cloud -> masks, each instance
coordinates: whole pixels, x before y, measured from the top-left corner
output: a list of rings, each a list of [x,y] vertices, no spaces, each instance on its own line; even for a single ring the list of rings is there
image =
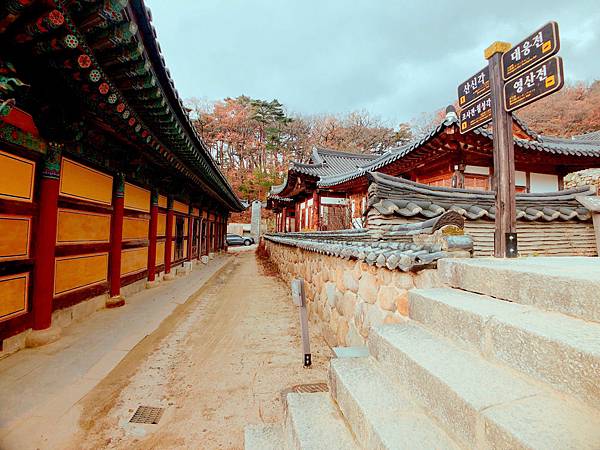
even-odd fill
[[[600,4],[595,0],[571,1],[567,8],[561,0],[508,0],[494,12],[491,6],[469,1],[319,0],[146,0],[146,4],[151,7],[161,46],[180,93],[184,98],[195,97],[216,99],[243,94],[262,99],[277,98],[292,111],[305,114],[344,113],[354,110],[367,110],[394,125],[455,101],[456,85],[484,66],[483,49],[496,40],[517,42],[551,19],[559,22],[566,76],[569,81],[590,81],[600,78]]]

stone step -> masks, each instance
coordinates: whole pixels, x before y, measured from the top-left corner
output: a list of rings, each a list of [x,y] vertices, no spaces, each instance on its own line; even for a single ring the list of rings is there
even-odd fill
[[[287,398],[285,432],[286,445],[288,450],[328,450],[332,449],[347,450],[354,450],[359,448],[356,444],[352,435],[338,409],[328,393],[288,393]]]
[[[282,429],[280,424],[263,424],[259,425],[249,425],[245,427],[244,434],[244,450],[281,450],[285,448]]]
[[[443,282],[453,287],[523,304],[532,305],[544,310],[559,312],[586,320],[600,322],[600,258],[584,257],[532,257],[530,258],[502,259],[481,258],[471,259],[443,259],[438,262],[438,271]]]
[[[460,449],[446,433],[437,426],[434,421],[425,415],[420,407],[408,396],[402,393],[403,389],[389,381],[377,367],[375,360],[370,358],[344,358],[331,360],[330,373],[331,394],[334,398],[353,432],[359,445],[366,449],[402,449],[411,450],[416,449],[425,450]]]
[[[557,313],[541,311],[536,308],[459,290],[440,288],[436,289],[412,290],[409,294],[409,316],[429,329],[471,349],[482,353],[486,358],[504,363],[528,375],[535,377],[588,403],[600,410],[600,324],[586,321]]]
[[[528,381],[509,368],[490,363],[478,355],[456,347],[449,340],[435,336],[414,322],[397,325],[388,325],[372,329],[369,338],[370,354],[378,360],[379,366],[389,378],[415,395],[431,417],[435,418],[463,447],[482,449],[496,448],[513,449],[600,449],[600,416],[598,411],[555,393],[541,384]]]

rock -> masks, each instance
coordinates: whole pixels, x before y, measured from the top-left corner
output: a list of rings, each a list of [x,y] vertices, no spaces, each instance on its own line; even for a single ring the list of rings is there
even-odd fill
[[[357,279],[355,277],[355,271],[345,270],[343,273],[343,283],[345,288],[353,292],[357,292],[359,287],[359,283]]]
[[[395,311],[397,307],[397,302],[399,298],[403,296],[407,297],[408,290],[400,288],[396,288],[395,286],[382,286],[379,290],[377,300],[377,304],[384,310],[391,311]]]
[[[372,304],[376,303],[379,286],[379,283],[377,279],[373,274],[364,272],[359,282],[358,294],[361,299],[368,303]]]

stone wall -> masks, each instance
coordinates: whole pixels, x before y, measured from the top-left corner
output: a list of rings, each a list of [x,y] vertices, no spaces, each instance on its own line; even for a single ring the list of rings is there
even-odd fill
[[[583,186],[587,186],[587,185],[596,187],[597,191],[599,191],[600,185],[600,168],[593,168],[591,169],[587,169],[575,172],[569,174],[564,177],[564,188],[567,189]]]
[[[308,315],[313,326],[317,326],[330,346],[364,346],[371,327],[386,323],[399,323],[407,318],[408,289],[440,286],[435,269],[426,269],[419,272],[406,272],[373,266],[361,261],[353,261],[333,256],[328,256],[295,247],[263,240],[262,242],[271,260],[277,267],[284,280],[288,282],[295,278],[304,278]]]

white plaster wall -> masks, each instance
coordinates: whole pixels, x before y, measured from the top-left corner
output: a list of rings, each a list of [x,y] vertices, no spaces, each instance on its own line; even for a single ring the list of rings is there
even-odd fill
[[[530,173],[530,192],[534,193],[553,192],[558,191],[558,175],[551,175],[535,173]]]

